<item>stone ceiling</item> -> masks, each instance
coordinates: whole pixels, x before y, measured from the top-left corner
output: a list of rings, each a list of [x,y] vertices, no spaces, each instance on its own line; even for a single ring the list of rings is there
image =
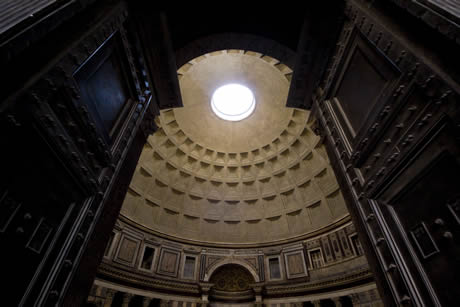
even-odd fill
[[[158,234],[202,243],[229,244],[248,244],[267,243],[298,238],[333,224],[348,215],[341,192],[329,163],[324,147],[310,128],[309,112],[285,107],[292,70],[277,60],[257,53],[238,50],[224,50],[201,56],[179,68],[178,73],[184,108],[163,110],[157,120],[158,130],[149,137],[140,158],[121,212],[124,217]],[[254,93],[257,105],[253,114],[238,123],[221,120],[212,111],[210,105],[211,96],[216,88],[227,83],[238,83],[248,86]]]

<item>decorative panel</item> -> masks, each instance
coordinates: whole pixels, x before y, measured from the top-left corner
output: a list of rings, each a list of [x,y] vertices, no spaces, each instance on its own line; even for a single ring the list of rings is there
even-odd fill
[[[252,258],[244,258],[244,260],[248,263],[256,270],[257,270],[257,258],[253,257],[255,258],[250,257]]]
[[[382,100],[387,96],[399,74],[397,69],[376,49],[363,37],[356,31],[354,31],[347,52],[347,56],[343,58],[342,69],[336,80],[335,87],[330,95],[330,103],[332,110],[341,126],[344,138],[348,141],[349,145],[350,155],[352,150],[354,139],[361,130],[367,120],[372,117],[372,111],[378,102]]]
[[[287,278],[289,279],[306,276],[307,275],[307,271],[303,250],[298,250],[296,251],[288,252],[284,253],[284,255],[286,267]]]
[[[133,105],[134,101],[131,97],[135,95],[133,88],[132,76],[127,61],[126,56],[123,52],[122,40],[119,33],[114,33],[102,46],[99,50],[90,57],[77,71],[74,75],[80,90],[82,102],[87,106],[90,113],[99,129],[100,133],[104,136],[107,143],[112,144],[121,128]]]
[[[340,245],[340,241],[339,243],[338,237],[336,233],[331,233],[329,236],[331,243],[332,249],[336,260],[341,260],[343,257],[342,251]]]
[[[324,251],[324,255],[326,262],[330,262],[334,261],[334,258],[333,253],[331,248],[330,243],[327,236],[322,236],[321,239],[322,250]]]
[[[337,232],[341,247],[345,257],[351,257],[353,254],[352,247],[351,249],[350,243],[344,229],[341,229],[337,231]]]
[[[125,234],[122,234],[115,259],[117,262],[128,265],[133,266],[137,256],[138,250],[139,245],[140,247],[140,240],[138,239]]]
[[[213,266],[216,263],[222,259],[223,259],[223,257],[215,256],[209,256],[209,254],[206,258],[206,270],[210,270],[208,269]]]
[[[350,240],[354,251],[354,253],[356,256],[360,256],[364,254],[364,252],[360,241],[357,234],[355,234],[350,236]]]
[[[178,273],[179,264],[180,258],[180,253],[179,251],[163,248],[162,248],[160,253],[160,257],[159,264],[157,271],[160,274],[176,277],[177,277]]]
[[[264,257],[263,255],[259,255],[258,258],[258,271],[259,277],[261,282],[265,281],[265,270],[264,261]]]

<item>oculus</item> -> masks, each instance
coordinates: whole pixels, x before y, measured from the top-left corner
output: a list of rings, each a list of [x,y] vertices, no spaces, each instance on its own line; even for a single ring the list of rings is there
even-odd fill
[[[211,107],[214,113],[221,119],[229,121],[239,121],[246,118],[251,115],[255,108],[255,99],[251,90],[243,85],[237,84],[227,84],[216,89],[212,96],[211,103]]]

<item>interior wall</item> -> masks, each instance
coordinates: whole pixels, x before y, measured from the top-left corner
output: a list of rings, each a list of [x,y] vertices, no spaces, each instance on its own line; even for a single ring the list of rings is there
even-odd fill
[[[318,90],[314,106],[336,172],[342,187],[348,187],[344,193],[359,234],[367,249],[368,258],[389,305],[399,304],[416,305],[453,305],[456,300],[449,289],[459,281],[447,272],[456,266],[454,252],[458,252],[459,242],[445,238],[458,232],[458,214],[454,213],[458,197],[452,183],[458,181],[454,171],[459,166],[458,129],[459,109],[455,102],[459,99],[458,65],[451,61],[459,51],[459,44],[390,4],[363,5],[363,1],[350,1],[345,11],[347,19],[327,74]]]

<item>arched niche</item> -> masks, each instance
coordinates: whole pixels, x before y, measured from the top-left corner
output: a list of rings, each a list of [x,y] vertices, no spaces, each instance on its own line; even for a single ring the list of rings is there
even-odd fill
[[[211,276],[209,281],[214,284],[213,288],[220,291],[231,291],[231,292],[251,290],[251,286],[254,282],[253,275],[244,267],[240,265],[236,264],[228,264],[221,266],[215,270]]]
[[[255,296],[252,287],[255,281],[253,275],[244,267],[238,264],[230,263],[218,267],[211,275],[209,281],[213,285],[210,290],[209,297],[209,301],[222,302],[229,302],[236,303],[251,302],[255,300]]]
[[[260,282],[260,278],[258,274],[253,267],[252,267],[247,263],[240,260],[234,259],[225,259],[223,260],[218,262],[211,266],[211,267],[205,275],[204,281],[208,282],[215,271],[222,267],[226,265],[234,265],[241,266],[244,268],[252,275],[254,282]]]

